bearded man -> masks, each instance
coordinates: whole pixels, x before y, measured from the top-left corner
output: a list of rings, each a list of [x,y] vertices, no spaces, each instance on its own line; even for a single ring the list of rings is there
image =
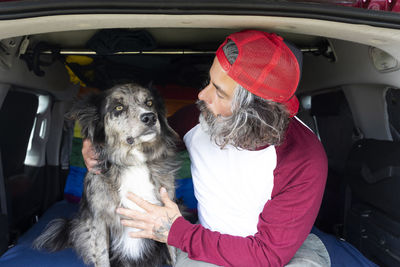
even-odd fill
[[[189,106],[177,113],[170,119],[170,124],[183,139],[190,156],[195,195],[198,202],[199,224],[192,224],[183,218],[176,204],[169,199],[165,191],[160,189],[164,207],[153,205],[132,194],[129,198],[146,211],[142,212],[120,208],[117,212],[131,219],[121,221],[125,225],[143,230],[130,234],[134,238],[150,238],[177,247],[180,251],[176,266],[282,266],[288,264],[292,266],[326,266],[329,261],[323,247],[318,252],[318,245],[308,250],[309,234],[319,210],[327,176],[327,159],[323,148],[316,136],[295,117],[299,104],[295,94],[300,78],[302,56],[299,50],[286,43],[277,35],[259,31],[247,30],[230,35],[219,48],[209,73],[209,84],[198,94],[200,115]],[[90,156],[85,156],[89,166]]]

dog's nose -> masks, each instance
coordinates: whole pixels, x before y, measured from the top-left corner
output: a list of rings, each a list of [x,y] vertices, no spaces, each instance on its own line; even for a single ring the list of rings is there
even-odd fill
[[[130,136],[126,139],[126,140],[128,144],[132,145],[134,142],[134,138]]]
[[[149,112],[150,113],[145,113],[140,115],[140,120],[145,124],[148,126],[153,126],[156,122],[156,117],[155,113]]]

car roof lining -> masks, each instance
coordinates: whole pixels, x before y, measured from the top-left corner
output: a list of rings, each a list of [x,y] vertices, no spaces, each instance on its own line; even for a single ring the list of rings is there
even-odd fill
[[[46,16],[13,20],[0,20],[0,34],[4,39],[11,37],[56,32],[97,29],[112,28],[174,28],[191,29],[195,28],[220,29],[216,31],[207,31],[207,35],[215,40],[223,38],[227,33],[246,28],[259,29],[275,32],[283,36],[293,34],[299,39],[291,41],[297,44],[301,42],[301,38],[309,38],[309,36],[317,36],[337,39],[360,43],[377,47],[385,51],[400,60],[400,52],[396,46],[400,41],[400,30],[383,28],[364,25],[313,19],[271,16],[215,15],[174,15],[142,14],[85,14],[81,15],[66,15]],[[180,35],[181,41],[188,38],[184,35]],[[204,34],[197,37],[206,38]],[[218,36],[210,36],[214,32]]]
[[[195,50],[216,49],[226,36],[234,32],[241,30],[241,28],[229,29],[216,28],[208,29],[206,36],[204,33],[204,28],[160,28],[144,28],[154,39],[159,48],[189,48]],[[96,29],[90,29],[92,30],[69,31],[55,32],[33,35],[32,38],[35,41],[43,41],[57,46],[61,48],[79,49],[85,47],[86,44],[94,34],[100,30]],[[322,37],[293,33],[282,33],[280,34],[285,40],[289,40],[300,47],[309,47],[319,43],[327,38]],[[139,29],[131,29],[135,31]]]

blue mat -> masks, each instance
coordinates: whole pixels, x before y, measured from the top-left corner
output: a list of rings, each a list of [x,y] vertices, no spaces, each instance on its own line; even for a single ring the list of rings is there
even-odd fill
[[[375,267],[379,266],[370,261],[365,257],[353,246],[349,243],[341,240],[332,235],[324,233],[315,227],[314,226],[311,232],[318,236],[325,246],[329,254],[331,262],[331,267]]]
[[[87,266],[83,262],[72,249],[66,249],[58,252],[50,253],[43,251],[39,251],[32,249],[31,245],[34,239],[41,233],[51,219],[65,217],[69,217],[78,211],[78,204],[69,203],[65,201],[61,201],[52,206],[40,219],[38,223],[36,224],[19,239],[17,245],[7,251],[0,259],[0,266],[15,267],[29,266],[52,267],[56,266],[60,267],[81,266]]]
[[[20,238],[18,244],[6,252],[0,259],[0,266],[20,267],[25,266],[32,266],[49,267],[58,266],[62,267],[67,266],[86,266],[72,249],[66,249],[62,251],[51,253],[43,251],[38,251],[31,248],[32,242],[43,230],[50,220],[55,218],[66,217],[71,217],[74,213],[78,211],[78,204],[65,201],[61,201],[53,205],[40,219],[33,227]],[[316,234],[325,245],[329,253],[332,267],[347,266],[353,266],[372,267],[377,266],[364,257],[360,252],[349,243],[342,241],[331,235],[322,232],[314,227],[311,232]],[[178,183],[178,191],[183,190],[178,194],[188,201],[195,201],[190,196],[183,193],[192,191],[192,185],[188,184],[188,179],[182,179],[186,181],[182,181]],[[192,206],[196,204],[193,202],[189,205]]]

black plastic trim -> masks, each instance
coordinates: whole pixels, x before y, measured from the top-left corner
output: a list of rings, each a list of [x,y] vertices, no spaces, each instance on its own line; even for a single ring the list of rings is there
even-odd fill
[[[172,1],[150,0],[137,1],[133,0],[101,1],[95,0],[75,1],[77,0],[63,1],[56,1],[26,0],[28,1],[4,2],[0,2],[0,20],[6,20],[27,18],[43,16],[74,14],[167,14],[182,15],[197,14],[228,15],[271,16],[277,16],[307,18],[366,25],[389,28],[400,29],[400,14],[396,13],[363,9],[325,4],[278,1],[259,1],[255,0],[239,1],[224,1],[220,0],[216,1],[183,1]]]

